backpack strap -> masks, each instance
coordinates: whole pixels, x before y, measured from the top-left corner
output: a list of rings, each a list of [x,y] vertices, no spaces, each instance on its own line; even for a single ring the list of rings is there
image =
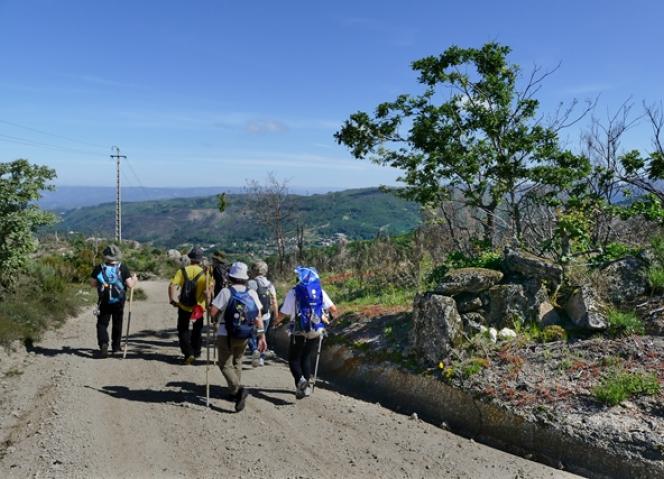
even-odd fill
[[[186,269],[185,267],[182,267],[181,270],[183,277],[183,281],[185,282],[189,280],[189,278],[187,274]]]

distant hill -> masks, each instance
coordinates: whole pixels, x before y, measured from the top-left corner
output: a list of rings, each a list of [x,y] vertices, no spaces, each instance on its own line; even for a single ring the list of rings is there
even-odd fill
[[[271,234],[251,221],[246,211],[247,199],[246,194],[228,194],[228,206],[223,214],[218,211],[216,196],[127,203],[123,204],[123,237],[162,246],[172,247],[186,243],[217,246],[232,252],[264,250]],[[339,233],[345,234],[349,239],[367,239],[375,237],[380,230],[392,235],[404,233],[414,228],[420,222],[419,205],[380,191],[376,188],[369,188],[310,195],[292,195],[288,198],[293,206],[293,217],[285,225],[287,232],[292,236],[298,221],[305,226],[306,239],[309,244],[323,244]],[[93,207],[85,207],[67,211],[61,214],[61,222],[51,228],[64,233],[71,231],[101,237],[113,237],[115,203],[106,203]]]
[[[45,191],[38,203],[41,208],[52,211],[64,211],[70,209],[88,206],[94,206],[108,202],[114,202],[116,193],[115,187],[85,186],[57,186],[54,191]],[[244,192],[244,187],[221,187],[125,187],[121,187],[121,197],[123,202],[131,202],[178,198],[209,196],[218,194],[223,192],[239,194]],[[306,195],[338,190],[338,188],[317,188],[291,187],[290,189],[293,193]]]

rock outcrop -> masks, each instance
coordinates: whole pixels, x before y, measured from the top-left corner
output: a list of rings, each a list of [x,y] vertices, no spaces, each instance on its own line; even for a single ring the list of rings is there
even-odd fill
[[[578,327],[591,330],[602,330],[607,328],[607,323],[603,313],[603,306],[595,291],[588,285],[583,285],[572,292],[565,305],[565,309],[571,321]]]
[[[613,303],[619,304],[627,302],[646,293],[648,289],[647,268],[647,264],[642,260],[633,256],[629,256],[613,262],[601,269],[601,277],[605,284],[607,299]]]
[[[411,333],[412,352],[430,363],[435,364],[450,352],[453,347],[460,343],[463,326],[461,318],[457,310],[455,301],[452,297],[429,293],[415,296],[413,307],[413,323]]]
[[[504,252],[503,267],[506,273],[515,273],[523,277],[536,280],[541,284],[545,284],[550,292],[555,291],[562,282],[563,270],[561,266],[548,259],[536,256],[522,251],[506,248]]]
[[[441,283],[434,292],[447,296],[453,296],[462,293],[479,293],[488,289],[502,280],[503,276],[502,272],[494,270],[482,268],[462,268],[452,270],[446,274]]]

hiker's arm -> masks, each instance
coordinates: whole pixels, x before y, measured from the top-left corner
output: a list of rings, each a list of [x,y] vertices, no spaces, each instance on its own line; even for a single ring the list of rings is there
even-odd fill
[[[256,329],[257,337],[258,341],[257,348],[261,353],[267,350],[267,343],[265,334],[264,325],[262,317],[258,317],[255,322],[256,322]]]
[[[136,274],[133,274],[131,277],[127,278],[125,282],[127,287],[130,288],[134,288],[138,282],[138,279]]]
[[[168,294],[169,304],[170,304],[176,307],[178,306],[177,302],[174,298],[176,297],[177,287],[178,287],[176,284],[170,283],[168,289]]]

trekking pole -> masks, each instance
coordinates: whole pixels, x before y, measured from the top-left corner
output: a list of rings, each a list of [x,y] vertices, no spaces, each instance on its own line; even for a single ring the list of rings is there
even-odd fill
[[[205,294],[206,302],[206,319],[207,323],[206,342],[206,407],[210,407],[210,387],[209,380],[210,358],[210,332],[211,326],[209,304],[209,299],[208,301],[209,293],[209,272],[206,268],[206,274],[205,279],[206,283]]]
[[[312,386],[312,394],[314,390],[317,378],[317,374],[318,370],[319,362],[321,351],[322,346],[323,334],[321,333],[319,337],[319,341],[317,353],[315,366],[314,373],[314,380]]]
[[[130,327],[131,315],[131,310],[133,299],[133,295],[134,287],[130,288],[129,304],[128,315],[127,326],[124,345],[123,352],[123,359],[127,358],[126,357],[128,345],[128,339]]]

